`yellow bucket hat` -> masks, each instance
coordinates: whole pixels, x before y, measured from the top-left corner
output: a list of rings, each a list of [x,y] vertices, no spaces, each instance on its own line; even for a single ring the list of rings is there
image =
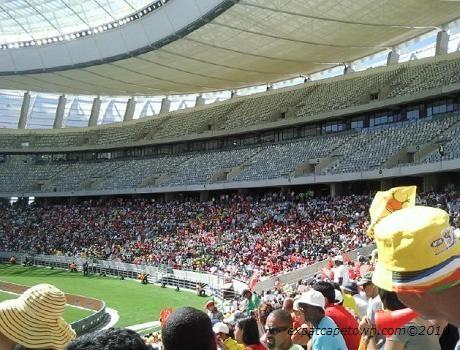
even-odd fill
[[[415,186],[394,188],[385,192],[379,192],[374,199],[370,209],[371,215],[371,224],[368,233],[374,236],[378,251],[378,260],[373,277],[373,283],[383,289],[398,292],[419,292],[434,291],[452,286],[460,283],[460,245],[452,227],[449,226],[449,215],[442,209],[423,206],[415,206]],[[396,210],[388,211],[389,206]]]
[[[31,349],[64,349],[69,342],[75,339],[76,335],[72,328],[63,320],[64,309],[66,304],[65,294],[54,286],[47,284],[41,284],[27,289],[18,299],[8,300],[0,303],[0,332],[8,338],[17,343]]]

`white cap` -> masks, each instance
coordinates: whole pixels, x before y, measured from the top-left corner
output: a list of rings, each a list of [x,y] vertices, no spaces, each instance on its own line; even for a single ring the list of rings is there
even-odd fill
[[[342,292],[337,289],[335,289],[335,299],[336,303],[338,303],[339,304],[343,302],[343,297]]]
[[[294,310],[298,310],[300,306],[300,304],[305,304],[313,306],[321,307],[323,310],[325,307],[325,298],[322,293],[319,292],[315,290],[309,290],[309,291],[302,293],[301,297],[298,299],[294,301]]]
[[[216,334],[220,333],[229,334],[229,328],[225,323],[219,322],[215,324],[214,323],[212,330],[213,328],[213,332]]]
[[[335,261],[339,261],[343,262],[343,258],[342,255],[339,255],[335,256],[333,260]]]

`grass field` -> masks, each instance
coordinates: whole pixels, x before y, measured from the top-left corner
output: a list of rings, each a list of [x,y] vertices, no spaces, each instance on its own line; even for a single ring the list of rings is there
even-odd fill
[[[65,309],[64,318],[68,323],[71,323],[75,321],[79,320],[88,316],[92,313],[91,311],[69,306],[68,305]],[[12,294],[1,292],[0,293],[0,302],[6,300],[16,298],[16,296]]]
[[[176,292],[175,290],[152,285],[143,285],[135,281],[95,276],[85,277],[80,273],[71,273],[64,270],[33,267],[14,266],[7,264],[0,264],[0,280],[30,286],[41,283],[49,283],[68,293],[91,297],[104,300],[107,306],[118,311],[120,319],[116,326],[123,327],[158,320],[160,311],[166,307],[191,306],[202,310],[206,299],[192,293],[185,291]]]

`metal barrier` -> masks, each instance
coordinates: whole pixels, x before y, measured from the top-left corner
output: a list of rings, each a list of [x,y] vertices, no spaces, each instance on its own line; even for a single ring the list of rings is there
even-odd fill
[[[88,261],[89,272],[119,277],[136,279],[139,274],[148,274],[148,282],[164,284],[180,288],[194,290],[197,282],[209,289],[210,294],[222,300],[226,298],[226,292],[229,298],[237,296],[244,289],[248,288],[247,283],[233,279],[231,289],[226,289],[225,282],[223,276],[186,270],[177,270],[166,266],[138,265],[111,261],[77,258],[62,256],[32,255],[24,253],[10,252],[0,252],[0,260],[5,261],[9,261],[10,256],[15,255],[18,262],[24,262],[26,257],[30,257],[34,265],[47,266],[67,269],[70,263],[75,262],[80,271],[84,262]],[[273,289],[278,278],[284,284],[291,284],[308,278],[313,276],[321,270],[326,264],[327,260],[320,262],[260,281],[255,285],[254,290],[258,292]],[[372,244],[347,253],[354,260],[357,256],[358,252],[363,255],[368,255],[376,247]]]
[[[102,301],[102,308],[93,314],[70,324],[78,336],[92,331],[98,329],[107,321],[109,316],[106,312],[106,305],[104,301]]]
[[[18,263],[24,263],[27,258],[31,259],[33,265],[68,269],[71,263],[76,263],[78,271],[82,271],[82,267],[85,262],[88,262],[89,273],[94,273],[136,279],[139,274],[148,274],[151,280],[157,281],[166,275],[182,280],[198,283],[204,283],[215,289],[220,289],[224,284],[224,278],[221,276],[193,271],[173,269],[169,267],[157,267],[152,265],[142,264],[131,264],[127,263],[86,258],[72,257],[52,255],[44,255],[15,252],[6,252],[0,252],[0,259],[9,261],[9,257],[15,255]]]
[[[18,264],[24,264],[28,262],[32,265],[50,267],[54,268],[69,269],[70,263],[76,263],[78,271],[82,271],[84,262],[88,262],[88,273],[135,279],[141,274],[146,275],[148,282],[163,285],[177,287],[180,289],[187,289],[194,290],[197,283],[201,285],[206,291],[208,296],[210,295],[220,299],[224,298],[230,292],[225,289],[224,277],[208,273],[202,273],[194,271],[182,270],[178,270],[165,266],[155,266],[143,264],[139,265],[120,262],[100,260],[89,258],[67,257],[68,256],[33,255],[28,253],[10,252],[0,252],[0,261],[4,262],[8,262],[11,256],[15,256]],[[235,280],[235,290],[238,293],[244,283]],[[231,289],[233,293],[234,286],[232,285]]]

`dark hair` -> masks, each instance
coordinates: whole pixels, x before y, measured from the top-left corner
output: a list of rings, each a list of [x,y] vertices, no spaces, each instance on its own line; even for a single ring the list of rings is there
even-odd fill
[[[269,315],[273,310],[273,308],[271,304],[264,303],[259,306],[259,319],[262,325],[265,325],[267,318]]]
[[[313,289],[321,293],[331,305],[335,303],[335,289],[333,285],[331,283],[323,281],[320,281],[313,285]]]
[[[406,308],[406,307],[398,298],[395,292],[392,292],[384,290],[379,288],[378,291],[380,297],[384,308],[389,310],[392,311],[398,310]]]
[[[183,307],[178,309],[170,315],[162,330],[162,340],[165,350],[213,350],[212,342],[214,339],[214,335],[210,318],[203,312],[191,307]]]
[[[287,311],[282,309],[276,309],[278,310],[274,310],[269,316],[278,320],[282,323],[291,327],[293,322],[291,314]]]
[[[86,334],[76,339],[67,346],[67,350],[98,350],[102,349],[107,350],[147,350],[149,348],[139,334],[132,330],[128,329],[121,329],[112,328],[108,329]]]
[[[238,321],[237,322],[238,327],[243,331],[243,337],[242,339],[244,344],[249,346],[250,345],[255,345],[260,343],[260,340],[258,327],[257,322],[254,318],[250,317],[246,317]]]

